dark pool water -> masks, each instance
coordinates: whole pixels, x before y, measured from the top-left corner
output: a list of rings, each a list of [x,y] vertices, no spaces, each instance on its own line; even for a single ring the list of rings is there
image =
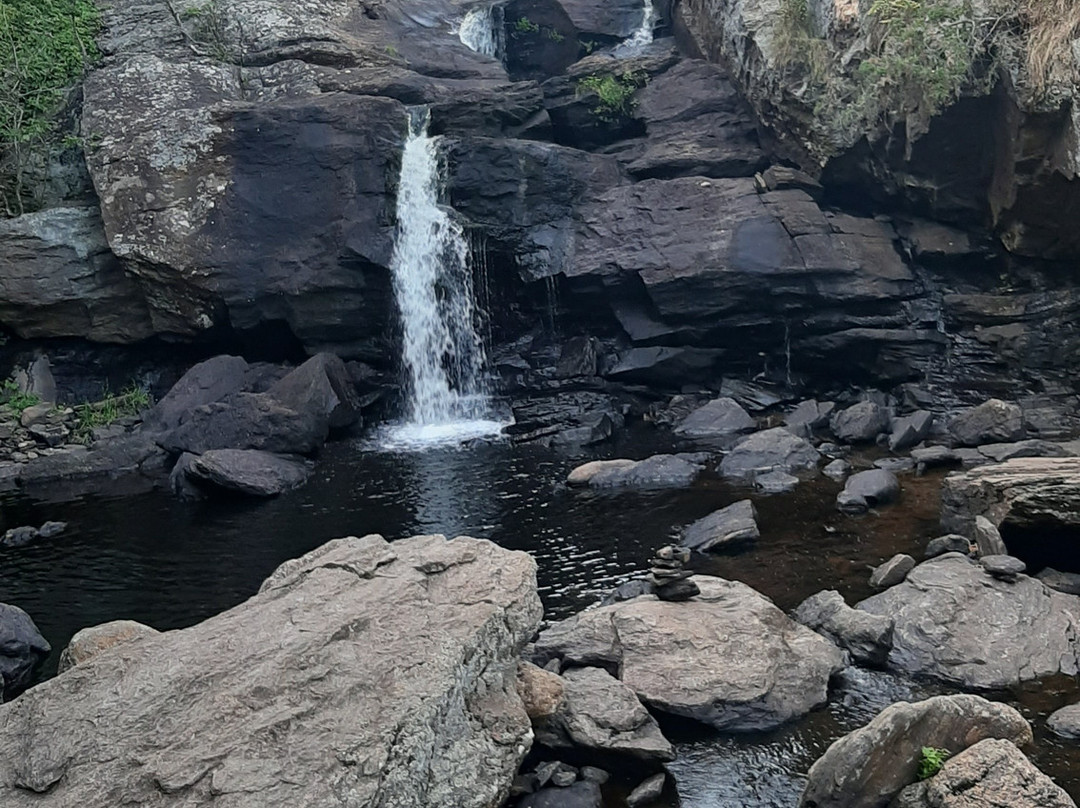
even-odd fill
[[[469,534],[534,554],[548,619],[559,619],[594,603],[615,584],[645,570],[652,550],[671,539],[680,526],[748,495],[757,505],[762,536],[754,548],[736,555],[697,558],[700,571],[745,581],[788,610],[821,588],[838,588],[851,603],[867,595],[869,568],[899,551],[920,555],[925,540],[937,534],[939,477],[905,477],[902,504],[860,518],[842,517],[832,506],[839,485],[821,476],[804,482],[792,494],[766,497],[712,478],[687,490],[601,493],[567,489],[561,481],[576,464],[599,457],[642,457],[674,447],[664,436],[644,427],[599,450],[576,454],[496,442],[414,452],[374,451],[359,440],[328,445],[309,484],[273,501],[182,503],[161,491],[120,498],[87,497],[59,504],[9,497],[0,508],[3,528],[61,518],[72,525],[61,537],[16,549],[0,549],[0,599],[29,611],[55,650],[42,673],[53,674],[58,650],[82,627],[125,617],[163,629],[186,627],[249,598],[277,565],[338,536],[380,533],[391,539],[420,533]],[[940,691],[889,674],[851,669],[838,681],[829,706],[771,734],[725,737],[684,725],[666,727],[677,743],[679,758],[672,766],[682,808],[766,808],[795,806],[805,771],[835,738],[860,725],[894,700],[922,698]],[[1036,725],[1039,739],[1032,758],[1075,797],[1080,795],[1080,757],[1070,747],[1043,737],[1041,720],[1050,711],[1080,698],[1074,682],[1061,680],[998,696],[1022,708]]]

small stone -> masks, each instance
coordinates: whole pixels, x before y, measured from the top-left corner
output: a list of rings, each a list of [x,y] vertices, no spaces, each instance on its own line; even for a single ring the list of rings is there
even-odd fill
[[[822,473],[834,480],[842,480],[851,470],[851,465],[845,460],[838,458],[823,466]]]
[[[561,677],[526,661],[519,661],[518,666],[516,688],[529,718],[533,720],[545,718],[555,714],[564,699],[564,685]]]
[[[909,457],[897,457],[893,458],[882,458],[875,461],[874,466],[879,469],[885,470],[895,474],[910,471],[914,469],[916,465],[915,461]]]
[[[686,601],[700,593],[700,589],[695,582],[689,579],[675,581],[664,585],[658,585],[655,592],[657,598],[664,601],[675,602]]]
[[[1026,564],[1021,560],[1015,557],[1007,555],[988,555],[980,558],[979,562],[986,571],[994,577],[1007,582],[1015,582],[1020,574],[1026,570]]]
[[[39,403],[26,408],[22,412],[20,416],[20,422],[23,427],[28,427],[45,419],[52,411],[54,407],[49,403]]]
[[[537,776],[533,773],[522,773],[515,776],[510,789],[510,796],[515,797],[533,793],[537,787]]]
[[[629,600],[642,595],[654,594],[655,586],[652,581],[644,579],[634,579],[620,584],[605,597],[600,605],[609,605],[613,603]]]
[[[1060,709],[1051,714],[1047,720],[1047,729],[1060,737],[1071,740],[1080,739],[1080,704],[1073,704]]]
[[[897,554],[874,570],[870,578],[870,587],[877,589],[886,589],[902,582],[910,571],[915,567],[916,562],[911,556],[904,554]]]
[[[658,586],[663,586],[670,582],[691,577],[693,573],[687,570],[677,569],[679,570],[653,568],[650,571]]]
[[[610,778],[610,774],[606,771],[600,768],[592,766],[583,766],[580,771],[581,779],[601,785],[607,782]]]
[[[666,780],[666,774],[662,772],[647,779],[634,789],[627,798],[626,803],[629,808],[643,808],[657,802],[662,795]]]
[[[578,780],[576,771],[561,769],[553,773],[551,779],[551,783],[556,786],[563,788],[569,787]]]
[[[997,527],[985,517],[980,515],[975,518],[974,529],[977,552],[980,557],[987,556],[1008,555],[1008,551]]]
[[[0,546],[13,547],[18,547],[29,543],[38,538],[40,534],[38,529],[31,526],[22,526],[7,530],[0,540]]]
[[[774,494],[787,493],[795,489],[799,482],[799,478],[780,470],[773,471],[758,475],[754,479],[754,487],[766,494]]]
[[[542,788],[548,784],[552,777],[561,765],[559,761],[548,761],[540,764],[535,768],[536,782],[536,788]]]
[[[966,537],[955,534],[949,534],[933,539],[928,543],[924,552],[924,558],[932,558],[950,552],[958,552],[964,554],[970,554],[971,550],[971,543]]]

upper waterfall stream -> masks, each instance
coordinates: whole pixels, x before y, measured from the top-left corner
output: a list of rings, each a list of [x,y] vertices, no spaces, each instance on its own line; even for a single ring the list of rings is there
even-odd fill
[[[468,244],[464,231],[440,202],[442,171],[437,138],[427,135],[429,117],[426,110],[411,111],[409,132],[403,151],[396,207],[397,227],[391,265],[394,292],[402,327],[402,360],[406,377],[406,420],[382,437],[391,444],[406,445],[452,442],[498,433],[503,425],[492,418],[483,376],[486,360],[484,344],[479,332]]]

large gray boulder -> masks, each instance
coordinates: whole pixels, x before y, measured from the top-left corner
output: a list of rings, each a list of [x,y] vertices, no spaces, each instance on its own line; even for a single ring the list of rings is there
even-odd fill
[[[973,537],[976,517],[984,516],[998,528],[1006,522],[1020,528],[1045,526],[1048,521],[1065,527],[1080,526],[1080,458],[1018,458],[998,464],[987,465],[948,475],[942,483],[942,525],[947,530]]]
[[[908,573],[904,581],[858,604],[860,610],[894,619],[893,647],[888,660],[889,667],[914,675],[929,676],[957,686],[982,689],[1003,688],[1027,680],[1057,673],[1074,676],[1080,668],[1080,598],[1053,591],[1035,579],[1022,574],[1013,582],[998,580],[965,556],[950,553],[923,562]]]
[[[864,512],[871,508],[891,503],[900,496],[900,486],[897,477],[890,471],[875,468],[854,474],[847,479],[844,489],[837,495],[837,508],[843,512],[855,514]]]
[[[568,483],[572,485],[587,485],[593,488],[662,488],[683,487],[691,485],[703,472],[709,455],[700,453],[684,453],[655,455],[640,461],[622,459],[591,461],[576,468],[568,475]]]
[[[46,658],[51,648],[27,613],[16,606],[0,603],[0,703],[9,700],[26,688],[32,680],[35,667]]]
[[[1022,410],[1017,404],[996,399],[991,399],[981,404],[956,414],[948,423],[948,432],[957,446],[978,446],[982,444],[1002,443],[1020,441],[1025,435],[1025,430]]]
[[[1076,808],[1076,804],[1066,792],[1030,762],[1016,746],[1008,741],[987,738],[948,760],[937,774],[926,781],[914,784],[903,790],[892,804],[892,808],[967,808],[975,806],[1001,806],[1009,808]]]
[[[723,397],[712,400],[689,414],[674,430],[676,434],[688,437],[705,438],[721,437],[755,430],[756,424],[752,417],[732,398]]]
[[[937,696],[917,703],[899,702],[888,707],[865,726],[846,735],[834,742],[810,769],[807,782],[799,802],[799,808],[885,808],[902,789],[916,781],[922,747],[945,748],[954,754],[984,739],[998,738],[1020,745],[1032,742],[1032,732],[1026,720],[1013,708],[972,695]]]
[[[888,410],[875,402],[869,401],[862,401],[833,415],[830,422],[830,428],[839,440],[850,443],[869,442],[874,441],[878,435],[888,430],[891,416]]]
[[[552,748],[581,747],[593,751],[619,754],[646,761],[671,761],[675,756],[672,745],[664,736],[655,720],[630,688],[600,667],[571,668],[562,674],[564,699],[554,715],[538,723],[536,731],[538,741]]]
[[[144,427],[149,430],[164,430],[177,428],[195,408],[219,401],[234,393],[247,389],[250,366],[241,356],[219,355],[203,361],[190,368],[151,409],[144,419]]]
[[[518,654],[537,627],[542,613],[532,558],[477,539],[421,536],[389,544],[380,537],[338,539],[280,567],[247,602],[192,627],[116,646],[34,689],[3,709],[0,724],[0,803],[7,806],[111,808],[122,803],[158,808],[224,801],[239,808],[315,805],[490,808],[501,803],[530,744],[531,726],[515,687]],[[48,744],[27,741],[47,737]]]
[[[741,500],[706,516],[686,526],[681,532],[680,545],[702,552],[723,549],[748,543],[759,538],[760,532],[756,522],[757,513],[751,500]]]
[[[724,476],[742,478],[762,472],[775,470],[792,471],[815,467],[820,457],[816,449],[806,440],[781,427],[775,427],[749,436],[734,447],[721,461],[720,470]]]
[[[539,660],[558,658],[567,664],[616,666],[621,680],[650,708],[702,721],[724,731],[751,731],[771,728],[802,715],[826,701],[829,677],[843,667],[842,653],[832,643],[790,619],[770,601],[742,583],[704,576],[692,577],[701,593],[687,602],[667,603],[649,595],[583,612],[548,628],[537,639],[535,652]]]

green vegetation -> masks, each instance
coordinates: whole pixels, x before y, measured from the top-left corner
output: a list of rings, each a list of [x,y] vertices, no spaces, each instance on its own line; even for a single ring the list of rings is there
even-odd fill
[[[189,6],[179,13],[179,22],[190,23],[188,34],[190,49],[198,55],[207,56],[221,62],[233,62],[233,57],[225,18],[218,7],[217,0],[207,0],[201,4]]]
[[[0,386],[0,404],[15,415],[20,415],[25,409],[40,403],[40,398],[35,394],[22,391],[13,379],[8,378]]]
[[[947,759],[952,755],[947,749],[928,747],[922,747],[917,776],[919,780],[925,780],[933,776],[939,772]]]
[[[642,71],[627,71],[619,75],[606,74],[606,75],[595,74],[587,76],[577,81],[577,94],[590,93],[596,96],[597,102],[593,109],[595,116],[605,122],[614,123],[631,116],[636,105],[635,92],[647,83],[648,75]]]
[[[827,42],[814,34],[808,6],[806,0],[781,0],[781,11],[776,32],[775,44],[777,59],[780,67],[791,69],[799,68],[806,72],[814,82],[820,84],[826,81],[829,67],[829,52]]]
[[[516,20],[513,26],[513,36],[535,34],[540,33],[540,26],[533,22],[527,16],[523,16]]]
[[[122,418],[137,415],[149,407],[152,403],[148,392],[132,383],[121,394],[107,395],[99,401],[80,404],[75,407],[77,422],[74,432],[77,438],[85,441],[91,439],[94,429],[107,426]]]
[[[565,36],[553,28],[544,28],[543,33],[544,37],[554,42],[558,43],[564,41]]]
[[[100,55],[93,40],[100,26],[100,16],[93,0],[0,0],[0,178],[0,195],[6,215],[17,215],[25,211],[24,174],[36,150],[40,150],[56,133],[56,119],[69,89],[81,76],[86,67]]]

